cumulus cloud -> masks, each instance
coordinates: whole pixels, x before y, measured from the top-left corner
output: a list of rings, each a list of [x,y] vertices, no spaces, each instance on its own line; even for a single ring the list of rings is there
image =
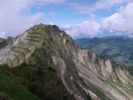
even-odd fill
[[[104,29],[116,32],[119,31],[117,32],[122,32],[130,34],[131,33],[132,35],[133,31],[133,26],[132,28],[133,24],[133,15],[132,11],[133,7],[133,3],[131,3],[127,4],[124,8],[123,6],[122,8],[119,12],[115,13],[112,15],[108,17],[103,20],[102,25],[103,29]]]
[[[38,21],[40,20],[41,14],[39,13],[36,14],[31,16],[27,16],[24,12],[24,11],[29,9],[32,2],[27,0],[28,1],[24,0],[4,0],[0,1],[1,2],[0,5],[1,9],[0,7],[0,32],[1,34],[6,33],[8,34],[5,35],[13,35],[8,33],[14,33],[14,34],[17,33],[21,32],[26,28],[29,26],[33,25],[34,24]]]
[[[47,5],[48,4],[57,4],[62,3],[65,1],[63,0],[1,0],[0,3],[0,32],[3,37],[2,33],[8,33],[4,35],[8,35],[17,34],[21,33],[21,32],[35,24],[37,24],[41,22],[43,17],[44,12],[38,12],[34,14],[29,14],[29,13],[27,14],[28,10],[29,12],[30,10],[33,6],[37,6],[37,5],[39,6],[41,4]],[[13,34],[8,34],[11,33]]]
[[[100,24],[95,21],[97,20],[93,19],[89,19],[91,20],[88,20],[76,25],[73,25],[65,27],[66,32],[71,36],[75,38],[88,37],[92,37],[96,36],[100,28]]]
[[[87,21],[83,21],[83,22],[77,25],[72,25],[66,28],[67,33],[73,37],[76,38],[87,37],[104,36],[117,35],[118,36],[120,35],[133,37],[133,15],[132,11],[133,7],[133,2],[132,2],[129,0],[127,4],[120,7],[119,10],[110,16],[106,17],[104,17],[101,21],[97,22],[94,18]],[[114,1],[112,0],[111,1],[119,3],[121,2],[122,3],[121,1],[117,0]]]
[[[88,3],[87,5],[83,4],[75,3],[77,2],[71,3],[69,5],[70,7],[75,10],[79,13],[82,14],[86,14],[95,13],[96,11],[105,10],[109,10],[113,7],[115,6],[119,6],[124,4],[130,1],[131,0],[97,0],[97,2],[95,2],[95,3],[88,6]]]
[[[42,4],[60,4],[65,2],[67,0],[31,0],[34,2]]]
[[[71,6],[75,9],[80,13],[87,14],[101,10],[109,9],[117,5],[117,6],[124,6],[125,7],[121,7],[120,11],[117,12],[113,14],[113,15],[103,19],[104,20],[100,23],[95,20],[95,18],[89,19],[91,20],[84,21],[78,24],[74,25],[70,25],[66,27],[65,28],[65,29],[69,35],[76,38],[83,37],[93,37],[98,35],[98,33],[101,29],[106,30],[108,30],[116,32],[116,31],[121,32],[133,33],[133,27],[132,29],[133,23],[133,12],[132,14],[133,5],[132,0],[96,0],[98,1],[89,6],[76,3],[69,3],[69,6]],[[41,22],[43,18],[44,12],[29,13],[32,7],[45,7],[45,5],[53,4],[57,4],[68,3],[67,0],[1,0],[0,3],[0,35],[3,36],[15,34],[18,34],[22,32],[26,29],[30,27],[35,24],[37,24]],[[55,14],[51,12],[49,16],[53,16]],[[127,2],[129,3],[125,6],[122,4],[126,4]],[[4,34],[6,33],[12,33],[10,34]],[[51,24],[53,24],[52,21]]]

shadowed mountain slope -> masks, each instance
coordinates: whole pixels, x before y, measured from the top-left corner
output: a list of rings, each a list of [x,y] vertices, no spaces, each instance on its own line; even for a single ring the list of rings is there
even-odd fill
[[[92,51],[96,53],[97,55],[112,59],[113,60],[121,64],[133,65],[133,60],[132,56],[133,52],[133,39],[128,37],[116,36],[111,36],[113,37],[109,37],[93,38],[87,38],[77,39],[76,42],[83,48],[87,48]]]
[[[79,48],[79,46],[75,44],[73,40],[56,26],[54,25],[45,25],[41,24],[33,27],[23,33],[22,35],[18,36],[16,40],[11,44],[0,50],[0,62],[2,70],[0,74],[5,71],[3,78],[5,76],[14,80],[12,84],[19,84],[20,88],[24,87],[26,95],[21,95],[20,96],[21,92],[14,90],[14,94],[10,91],[5,91],[6,87],[0,85],[0,92],[8,96],[13,100],[19,100],[14,97],[18,94],[15,94],[17,92],[20,94],[19,98],[27,96],[35,99],[30,99],[33,100],[64,100],[107,100],[133,100],[133,80],[125,67],[116,64],[112,64],[110,60],[103,60],[95,56],[95,54]],[[4,79],[5,83],[7,81],[5,77]],[[12,90],[10,83],[8,85]],[[25,100],[31,100],[29,99],[22,99]],[[18,86],[14,88],[19,88]]]
[[[133,53],[133,38],[126,37],[122,36],[110,36],[110,37],[88,38],[84,38],[78,39],[76,40],[77,44],[78,44],[83,48],[88,49],[90,51],[95,53],[102,58],[108,59],[106,58],[110,59],[115,62],[119,64],[123,64],[127,66],[128,66],[128,70],[133,74],[133,55],[132,57]]]

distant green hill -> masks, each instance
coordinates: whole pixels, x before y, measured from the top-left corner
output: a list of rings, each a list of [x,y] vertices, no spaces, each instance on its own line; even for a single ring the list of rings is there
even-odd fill
[[[76,42],[83,48],[87,48],[91,51],[96,53],[97,55],[102,57],[105,58],[109,58],[116,62],[121,64],[125,64],[129,66],[131,66],[128,68],[132,68],[133,70],[133,67],[131,67],[133,65],[133,38],[123,37],[103,37],[101,38],[87,38],[77,39]]]

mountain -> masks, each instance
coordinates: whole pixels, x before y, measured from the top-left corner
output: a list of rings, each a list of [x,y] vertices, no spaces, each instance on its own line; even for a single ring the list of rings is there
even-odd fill
[[[107,58],[111,59],[116,62],[120,64],[124,64],[130,67],[128,68],[133,71],[133,56],[132,58],[133,52],[133,38],[118,36],[115,37],[111,36],[113,37],[109,37],[95,38],[87,38],[77,39],[76,42],[83,48],[87,48],[91,51],[96,53],[97,55],[102,57],[103,58]]]
[[[0,49],[6,46],[7,46],[8,43],[8,39],[6,39],[0,38]]]
[[[23,34],[18,36],[13,42],[4,47],[0,51],[0,99],[11,100],[133,100],[133,81],[132,77],[129,73],[125,66],[122,66],[118,64],[113,63],[108,59],[101,59],[94,54],[96,53],[88,52],[88,50],[82,49],[74,42],[72,38],[68,36],[65,32],[60,30],[56,25],[46,25],[40,24],[36,25],[23,33]]]

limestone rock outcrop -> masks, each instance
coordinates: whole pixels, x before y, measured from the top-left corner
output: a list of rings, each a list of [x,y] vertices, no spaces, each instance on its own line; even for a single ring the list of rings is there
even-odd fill
[[[53,67],[56,71],[57,75],[63,84],[69,94],[73,96],[76,100],[133,100],[133,77],[130,75],[125,67],[115,64],[112,63],[109,59],[105,60],[98,58],[95,54],[88,51],[80,48],[75,44],[73,40],[56,26],[54,24],[53,26],[49,25],[44,25],[40,24],[35,26],[28,30],[18,37],[17,38],[13,43],[13,44],[2,49],[1,48],[0,55],[0,62],[1,66],[3,65],[7,65],[8,67],[12,69],[22,65],[23,63],[27,64],[34,63],[34,61],[32,58],[34,53],[39,50],[48,52],[48,55],[51,59],[54,66]],[[41,56],[45,59],[45,54]]]

